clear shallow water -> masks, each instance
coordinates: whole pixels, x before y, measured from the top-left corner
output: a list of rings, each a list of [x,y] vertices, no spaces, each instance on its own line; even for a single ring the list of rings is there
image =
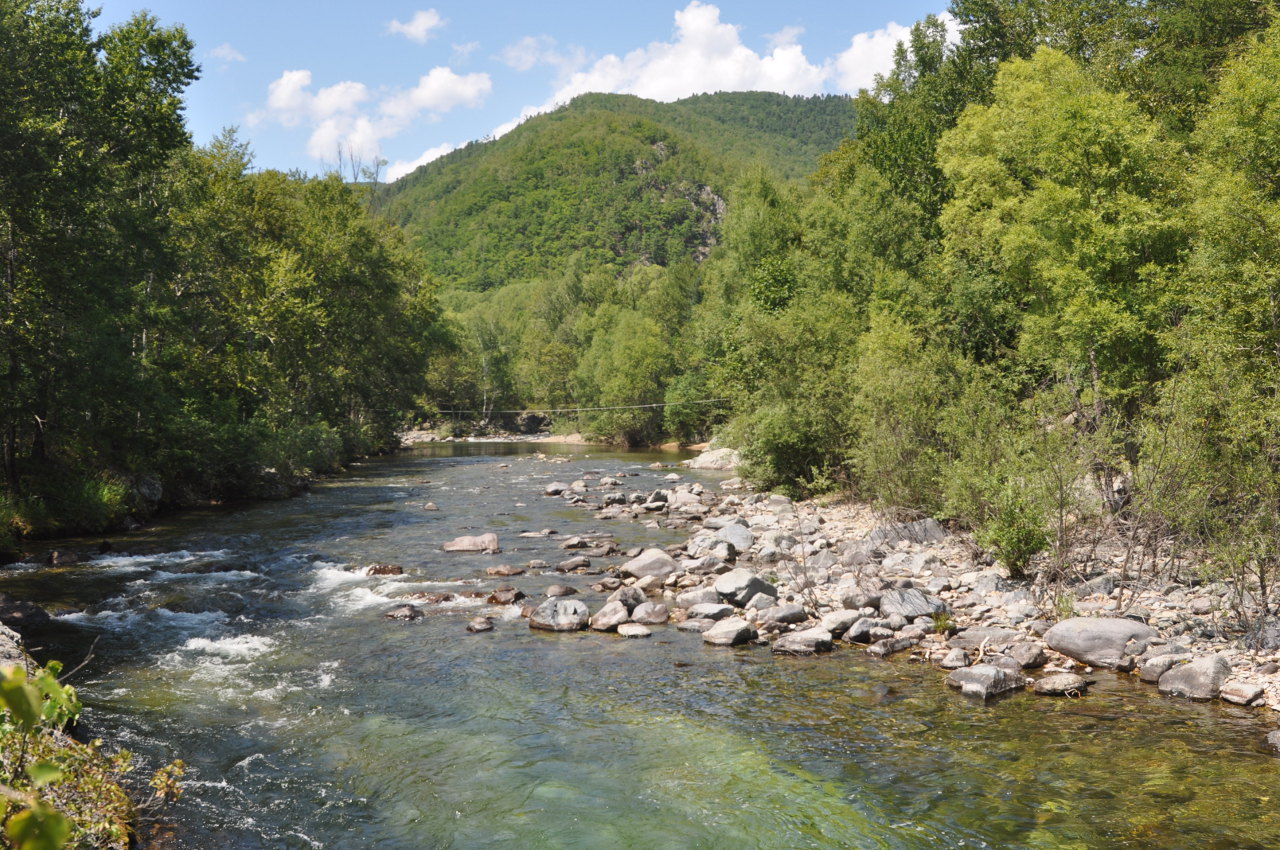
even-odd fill
[[[672,542],[680,536],[630,523],[606,523],[540,494],[546,482],[625,470],[627,489],[651,489],[666,472],[646,469],[657,456],[576,449],[565,465],[534,460],[529,445],[457,445],[371,462],[295,501],[188,515],[116,542],[130,550],[81,567],[0,572],[0,589],[24,593],[66,610],[42,652],[74,663],[96,636],[95,657],[77,679],[94,733],[135,750],[151,767],[178,757],[189,763],[188,795],[172,810],[182,848],[593,848],[1270,847],[1280,845],[1278,762],[1260,749],[1272,718],[1242,709],[1166,700],[1126,678],[1104,675],[1087,700],[1051,701],[1023,695],[984,706],[947,691],[938,671],[904,662],[876,662],[851,649],[818,659],[774,659],[765,651],[708,649],[697,636],[660,628],[645,642],[595,634],[555,635],[530,632],[514,610],[470,601],[431,610],[426,620],[401,624],[380,616],[405,591],[489,589],[507,580],[535,595],[564,576],[485,577],[488,565],[564,559],[556,540],[519,539],[523,530],[612,531],[622,547]],[[438,547],[454,535],[493,530],[506,550],[498,556],[444,555]],[[376,561],[402,564],[405,576],[364,578],[348,570]],[[470,636],[464,623],[480,611],[499,618],[495,632]],[[599,605],[584,577],[571,577],[593,609]]]

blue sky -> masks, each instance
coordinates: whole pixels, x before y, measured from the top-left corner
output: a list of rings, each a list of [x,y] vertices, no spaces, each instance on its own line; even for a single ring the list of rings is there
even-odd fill
[[[385,158],[384,177],[393,178],[468,141],[504,133],[521,120],[586,91],[625,92],[667,101],[704,91],[762,89],[797,94],[854,92],[890,66],[893,48],[914,21],[945,9],[945,0],[868,1],[794,0],[787,2],[673,0],[609,4],[578,2],[528,3],[440,0],[432,5],[374,0],[357,6],[289,0],[152,0],[144,5],[128,0],[100,0],[102,28],[126,19],[144,7],[164,23],[185,25],[204,73],[188,92],[187,122],[200,145],[231,125],[251,144],[257,167],[321,172],[337,166],[339,149],[368,163]]]

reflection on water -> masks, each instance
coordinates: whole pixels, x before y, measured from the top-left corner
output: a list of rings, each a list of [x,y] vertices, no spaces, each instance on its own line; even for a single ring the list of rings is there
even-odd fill
[[[774,659],[766,651],[709,649],[697,636],[659,628],[647,642],[594,634],[531,633],[514,612],[466,599],[413,623],[389,622],[380,613],[407,591],[490,589],[507,580],[534,595],[563,576],[486,577],[486,566],[563,558],[555,540],[517,537],[523,530],[612,530],[623,547],[673,543],[674,533],[631,523],[605,524],[540,494],[547,481],[626,471],[628,489],[652,490],[668,471],[647,468],[659,456],[572,449],[569,463],[548,463],[533,455],[544,446],[453,444],[368,463],[289,502],[184,515],[116,543],[130,551],[67,569],[22,568],[0,576],[0,589],[36,596],[64,611],[43,652],[75,662],[92,636],[100,641],[79,683],[95,733],[134,749],[152,766],[180,756],[191,766],[189,792],[175,809],[181,847],[593,848],[848,847],[925,848],[1268,847],[1280,844],[1280,808],[1272,802],[1277,763],[1258,748],[1267,720],[1245,709],[1167,701],[1127,678],[1105,675],[1086,700],[1052,701],[1022,695],[983,706],[946,691],[938,671],[912,664],[875,662],[850,649],[819,659]],[[453,535],[496,530],[506,551],[499,555],[444,555],[439,546]],[[402,564],[406,575],[365,577],[348,570],[376,561]],[[498,616],[495,632],[471,636],[463,626],[479,609]],[[594,609],[600,602],[581,577],[570,577]]]

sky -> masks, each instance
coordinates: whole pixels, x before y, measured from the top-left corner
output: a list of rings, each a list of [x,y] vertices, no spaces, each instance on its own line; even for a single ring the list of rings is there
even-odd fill
[[[584,92],[617,92],[668,101],[702,92],[764,90],[794,94],[855,93],[892,66],[893,49],[917,19],[944,12],[947,0],[791,0],[787,2],[748,0],[637,0],[624,4],[557,0],[545,3],[438,0],[432,4],[370,0],[358,6],[298,0],[95,0],[102,11],[97,24],[102,30],[146,9],[164,25],[183,25],[193,42],[202,77],[187,91],[186,118],[196,144],[206,144],[229,126],[251,147],[256,167],[317,173],[385,160],[379,176],[393,180],[469,141],[500,136],[528,117],[553,108]]]

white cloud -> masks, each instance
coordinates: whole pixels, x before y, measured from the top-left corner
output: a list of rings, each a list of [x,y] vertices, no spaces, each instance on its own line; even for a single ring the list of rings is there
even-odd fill
[[[719,7],[694,0],[675,14],[676,31],[672,42],[655,42],[620,57],[612,54],[598,59],[590,67],[569,75],[558,87],[550,99],[540,106],[525,107],[520,117],[495,128],[494,135],[499,137],[530,116],[550,110],[586,92],[625,93],[667,102],[703,92],[759,90],[808,95],[822,92],[829,69],[809,62],[800,45],[780,38],[768,53],[761,55],[742,44],[739,27],[721,22]],[[516,51],[512,57],[527,60],[528,52]],[[799,34],[792,29],[782,31],[788,38]]]
[[[873,86],[876,74],[888,74],[893,68],[893,57],[898,42],[909,42],[911,27],[891,22],[881,29],[855,35],[851,41],[850,47],[838,55],[835,61],[836,83],[841,91],[851,93]],[[954,17],[947,12],[937,16],[947,25],[947,41],[953,44],[958,41],[959,31]]]
[[[492,91],[492,81],[487,73],[474,73],[462,76],[441,65],[420,78],[416,87],[385,99],[380,106],[380,112],[393,120],[407,122],[423,111],[437,114],[448,111],[459,106],[478,107]]]
[[[410,161],[397,161],[388,167],[384,177],[385,182],[393,182],[422,166],[455,150],[455,145],[445,143],[425,151],[418,157]]]
[[[397,20],[393,20],[386,26],[389,33],[403,35],[413,41],[424,44],[434,35],[435,31],[443,27],[446,22],[435,9],[417,11],[407,23]]]
[[[208,51],[208,55],[212,58],[221,60],[225,63],[236,62],[243,62],[247,61],[246,57],[229,43],[224,43]]]
[[[452,45],[452,52],[451,62],[454,64],[462,64],[469,60],[470,56],[480,47],[480,41],[473,41],[465,43]]]
[[[503,49],[498,58],[505,64],[520,72],[527,72],[540,65],[555,67],[562,78],[566,78],[585,64],[587,58],[585,49],[575,46],[562,51],[554,38],[546,35],[539,36],[527,36]]]
[[[371,161],[380,155],[382,141],[396,136],[408,129],[419,116],[426,112],[433,120],[456,107],[478,107],[492,90],[492,81],[486,73],[459,75],[446,67],[438,67],[421,77],[414,88],[392,93],[381,99],[376,109],[367,108],[372,94],[362,82],[345,81],[313,92],[311,70],[288,70],[269,85],[266,106],[247,116],[250,126],[272,122],[288,127],[304,126],[311,129],[306,151],[314,158],[327,161],[340,152]]]
[[[803,27],[795,26],[788,26],[775,33],[769,34],[767,37],[769,46],[771,50],[796,44],[799,38],[805,31]]]

